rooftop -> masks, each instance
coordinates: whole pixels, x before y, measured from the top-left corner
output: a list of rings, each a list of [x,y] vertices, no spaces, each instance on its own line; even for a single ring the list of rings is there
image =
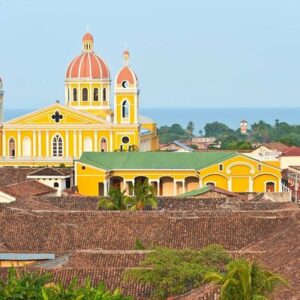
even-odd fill
[[[233,152],[194,152],[190,153],[178,152],[84,152],[79,161],[85,164],[91,165],[105,170],[124,169],[173,169],[198,170],[220,162],[240,154]]]
[[[29,197],[48,194],[52,193],[56,193],[56,189],[52,188],[34,180],[27,180],[29,181],[25,181],[12,184],[0,187],[0,191],[1,191],[16,198],[20,198]]]

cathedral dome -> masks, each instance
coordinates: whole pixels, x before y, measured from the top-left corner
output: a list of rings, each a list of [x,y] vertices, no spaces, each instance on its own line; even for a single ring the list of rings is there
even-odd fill
[[[138,79],[135,73],[131,68],[129,65],[129,57],[130,55],[128,50],[125,50],[123,54],[124,61],[124,65],[117,75],[116,78],[116,84],[119,85],[124,85],[125,83],[131,85],[137,85],[138,83]]]
[[[93,37],[91,33],[86,33],[82,39],[82,50],[83,48],[82,54],[74,58],[68,66],[66,74],[66,79],[89,79],[110,80],[110,73],[108,67],[102,58],[94,53],[94,41]]]

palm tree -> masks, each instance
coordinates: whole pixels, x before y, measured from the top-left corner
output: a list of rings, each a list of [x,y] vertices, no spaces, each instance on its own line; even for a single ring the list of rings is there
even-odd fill
[[[135,209],[142,209],[146,207],[155,208],[157,208],[157,199],[155,195],[153,186],[149,184],[147,180],[142,181],[144,182],[139,182],[135,184],[133,188],[134,190],[134,195],[136,206],[132,208]]]
[[[280,276],[264,269],[263,267],[256,263],[252,263],[242,259],[230,262],[227,266],[227,272],[223,273],[215,272],[208,272],[204,280],[214,282],[221,285],[221,291],[220,300],[268,300],[267,296],[279,285],[288,285],[288,282]]]
[[[100,199],[99,204],[99,209],[114,210],[125,210],[129,208],[130,206],[134,205],[132,197],[128,197],[126,194],[125,196],[126,190],[122,191],[119,189],[110,189],[109,192],[109,198],[106,198]]]

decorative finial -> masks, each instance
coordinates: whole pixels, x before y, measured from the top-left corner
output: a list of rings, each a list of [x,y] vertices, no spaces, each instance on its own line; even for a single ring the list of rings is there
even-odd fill
[[[125,43],[124,47],[125,49],[123,53],[124,66],[129,66],[130,53],[129,52],[127,48],[127,43]]]
[[[89,33],[89,25],[86,25],[86,33]]]

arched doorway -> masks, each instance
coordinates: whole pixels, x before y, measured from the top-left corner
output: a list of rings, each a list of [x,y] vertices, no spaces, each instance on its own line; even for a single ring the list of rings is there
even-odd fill
[[[27,157],[31,156],[31,141],[29,137],[25,137],[23,141],[23,156]]]
[[[174,179],[171,177],[165,176],[160,178],[160,195],[163,196],[174,196]]]
[[[199,178],[197,177],[189,176],[191,177],[186,177],[185,180],[185,188],[186,192],[189,192],[193,190],[199,189]]]
[[[273,182],[266,182],[266,192],[275,192],[275,183]]]
[[[84,151],[87,152],[91,152],[93,150],[92,147],[92,139],[90,137],[86,137],[84,140]]]
[[[118,176],[114,176],[110,178],[110,189],[117,189],[122,191],[124,187],[123,180],[123,178]]]
[[[14,138],[10,138],[9,141],[9,157],[14,158],[15,158],[16,151],[15,146],[15,140]]]
[[[106,138],[102,137],[100,141],[100,151],[102,152],[106,152],[108,151],[107,142]]]

